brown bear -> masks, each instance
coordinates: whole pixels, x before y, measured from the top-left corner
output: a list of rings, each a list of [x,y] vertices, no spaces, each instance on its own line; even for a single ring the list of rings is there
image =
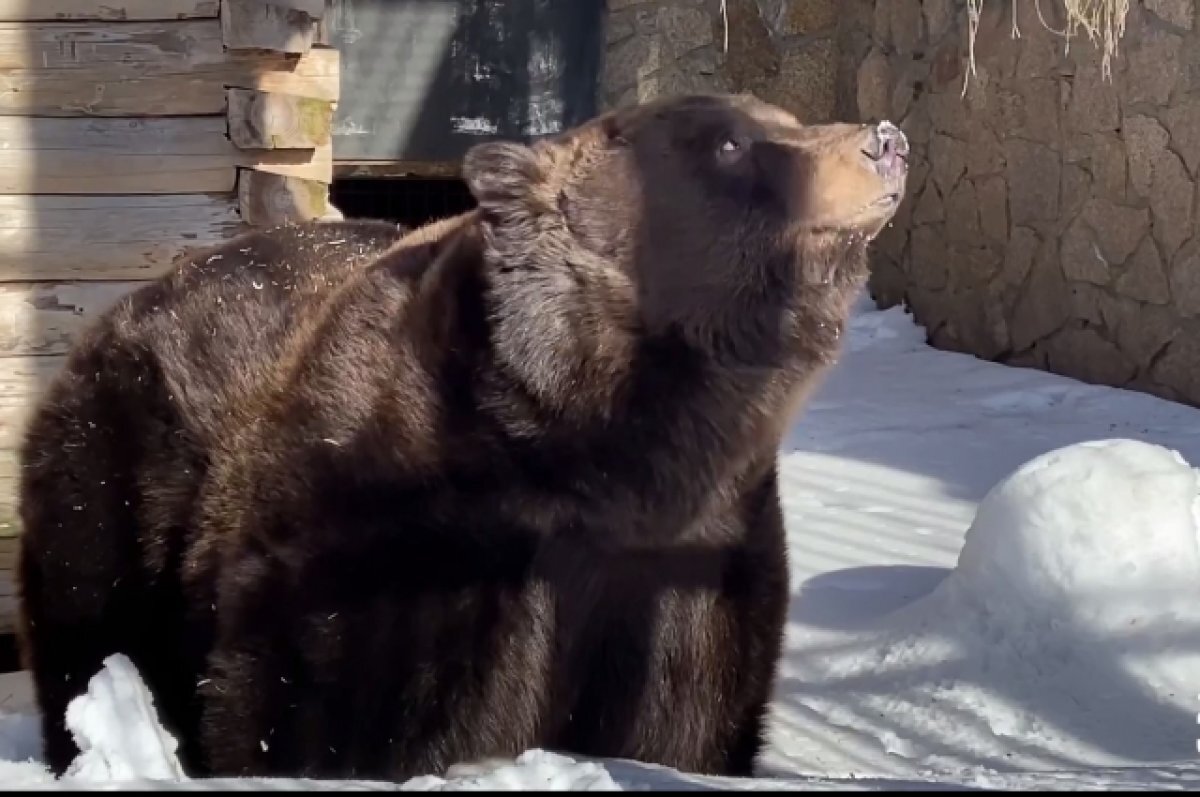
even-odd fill
[[[696,772],[749,776],[760,748],[790,594],[775,454],[786,426],[837,352],[850,303],[866,278],[866,249],[905,195],[907,143],[892,124],[803,126],[787,112],[745,96],[675,96],[611,113],[537,144],[486,143],[469,150],[461,167],[478,209],[400,240],[381,225],[300,225],[268,255],[242,244],[277,280],[299,270],[292,298],[264,300],[252,266],[208,271],[209,253],[127,299],[81,339],[32,423],[23,451],[21,594],[25,646],[43,711],[49,762],[60,772],[74,753],[60,715],[109,653],[125,652],[141,670],[191,774],[401,779],[537,747],[592,757],[630,758]]]

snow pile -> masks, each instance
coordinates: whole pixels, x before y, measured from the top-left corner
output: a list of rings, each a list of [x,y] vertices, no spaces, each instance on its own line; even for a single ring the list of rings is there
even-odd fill
[[[68,767],[66,777],[88,781],[123,781],[139,779],[162,780],[183,780],[184,774],[176,755],[177,742],[160,724],[152,697],[133,663],[125,655],[117,654],[107,658],[101,671],[90,680],[87,692],[71,701],[66,712],[66,723],[82,753]]]
[[[1031,460],[986,495],[968,532],[957,567],[931,594],[789,662],[789,675],[798,682],[796,701],[846,731],[876,734],[888,754],[928,767],[953,770],[984,762],[994,767],[1034,770],[1140,764],[1194,759],[1197,744],[1196,703],[1200,679],[1200,480],[1177,452],[1131,439],[1078,443]]]
[[[433,791],[453,790],[460,791],[622,791],[601,763],[589,762],[578,762],[571,758],[541,750],[530,750],[511,762],[497,761],[482,765],[459,765],[450,768],[445,779],[431,776],[412,779],[403,785],[405,790]]]

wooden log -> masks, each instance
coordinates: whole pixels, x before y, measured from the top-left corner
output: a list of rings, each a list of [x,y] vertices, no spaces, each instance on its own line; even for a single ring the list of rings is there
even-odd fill
[[[221,193],[234,191],[238,165],[309,179],[332,181],[332,145],[311,150],[247,151],[236,149],[226,135],[227,121],[221,117],[165,118],[137,120],[0,117],[0,140],[6,145],[0,148],[0,194],[146,194]]]
[[[135,280],[154,278],[165,272],[177,258],[193,251],[217,244],[243,231],[235,196],[185,195],[150,196],[42,196],[0,195],[0,281]]]
[[[78,335],[121,299],[146,282],[81,282],[77,283],[0,283],[0,366],[9,358],[23,356],[66,355]]]
[[[230,137],[234,145],[242,149],[298,149],[315,148],[331,144],[331,133],[334,111],[332,102],[283,94],[241,89],[231,89],[228,94],[228,116]]]
[[[238,187],[240,212],[245,223],[255,227],[266,227],[327,217],[331,216],[332,208],[329,203],[329,185],[320,181],[302,179],[252,170],[242,170],[239,176]]]
[[[224,4],[221,16],[224,44],[231,50],[267,50],[292,54],[301,54],[310,52],[319,29],[319,19],[303,10],[270,0],[223,0]]]
[[[116,21],[161,20],[196,18],[218,18],[220,0],[0,0],[0,21],[32,21],[107,20]]]
[[[333,182],[333,147],[331,142],[312,149],[245,150],[237,160],[238,165],[260,171],[284,176],[317,181],[328,184]]]
[[[302,11],[315,19],[322,19],[326,14],[329,3],[330,4],[328,0],[266,0],[268,3],[282,8]]]
[[[204,20],[82,24],[60,23],[24,24],[0,23],[0,68],[4,91],[0,92],[0,114],[35,116],[102,116],[125,117],[212,115],[225,113],[227,87],[255,89],[331,101],[339,97],[339,55],[335,49],[317,49],[301,57],[269,52],[229,52],[223,45],[220,20]]]

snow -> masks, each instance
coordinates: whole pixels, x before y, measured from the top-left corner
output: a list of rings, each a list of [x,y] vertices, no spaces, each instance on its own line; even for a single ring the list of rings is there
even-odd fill
[[[35,709],[25,673],[0,675],[0,787],[111,790],[312,789],[358,790],[740,790],[1081,789],[1192,790],[1200,788],[1200,723],[1200,477],[1200,411],[1137,393],[1087,385],[1043,372],[1007,367],[927,347],[923,332],[899,308],[881,312],[864,300],[851,323],[844,357],[792,430],[779,457],[793,581],[793,598],[766,754],[756,780],[706,778],[626,761],[591,761],[533,749],[514,761],[482,762],[402,783],[184,779],[174,758],[175,741],[159,727],[152,700],[127,658],[113,656],[68,711],[68,723],[85,750],[66,779],[55,782],[40,765]]]
[[[117,654],[107,658],[101,671],[90,680],[87,692],[71,701],[66,712],[67,726],[81,752],[66,772],[67,777],[88,781],[121,781],[142,778],[158,780],[181,780],[185,776],[175,754],[178,743],[159,723],[152,696],[141,679],[133,662],[125,655]]]

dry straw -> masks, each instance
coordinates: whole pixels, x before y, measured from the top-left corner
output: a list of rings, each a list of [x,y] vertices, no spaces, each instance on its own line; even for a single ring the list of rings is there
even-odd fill
[[[1118,52],[1118,43],[1124,34],[1126,19],[1130,5],[1129,0],[1060,0],[1067,17],[1065,30],[1056,30],[1049,26],[1042,13],[1041,0],[1033,0],[1039,21],[1045,29],[1065,40],[1065,50],[1069,52],[1070,42],[1082,29],[1093,43],[1103,47],[1102,68],[1103,79],[1111,79],[1111,60]],[[968,17],[968,54],[969,66],[964,80],[963,93],[965,97],[969,78],[976,73],[974,45],[984,0],[966,0]],[[1012,5],[1012,34],[1015,39],[1021,36],[1017,21],[1017,4],[1021,0],[1008,0]]]

